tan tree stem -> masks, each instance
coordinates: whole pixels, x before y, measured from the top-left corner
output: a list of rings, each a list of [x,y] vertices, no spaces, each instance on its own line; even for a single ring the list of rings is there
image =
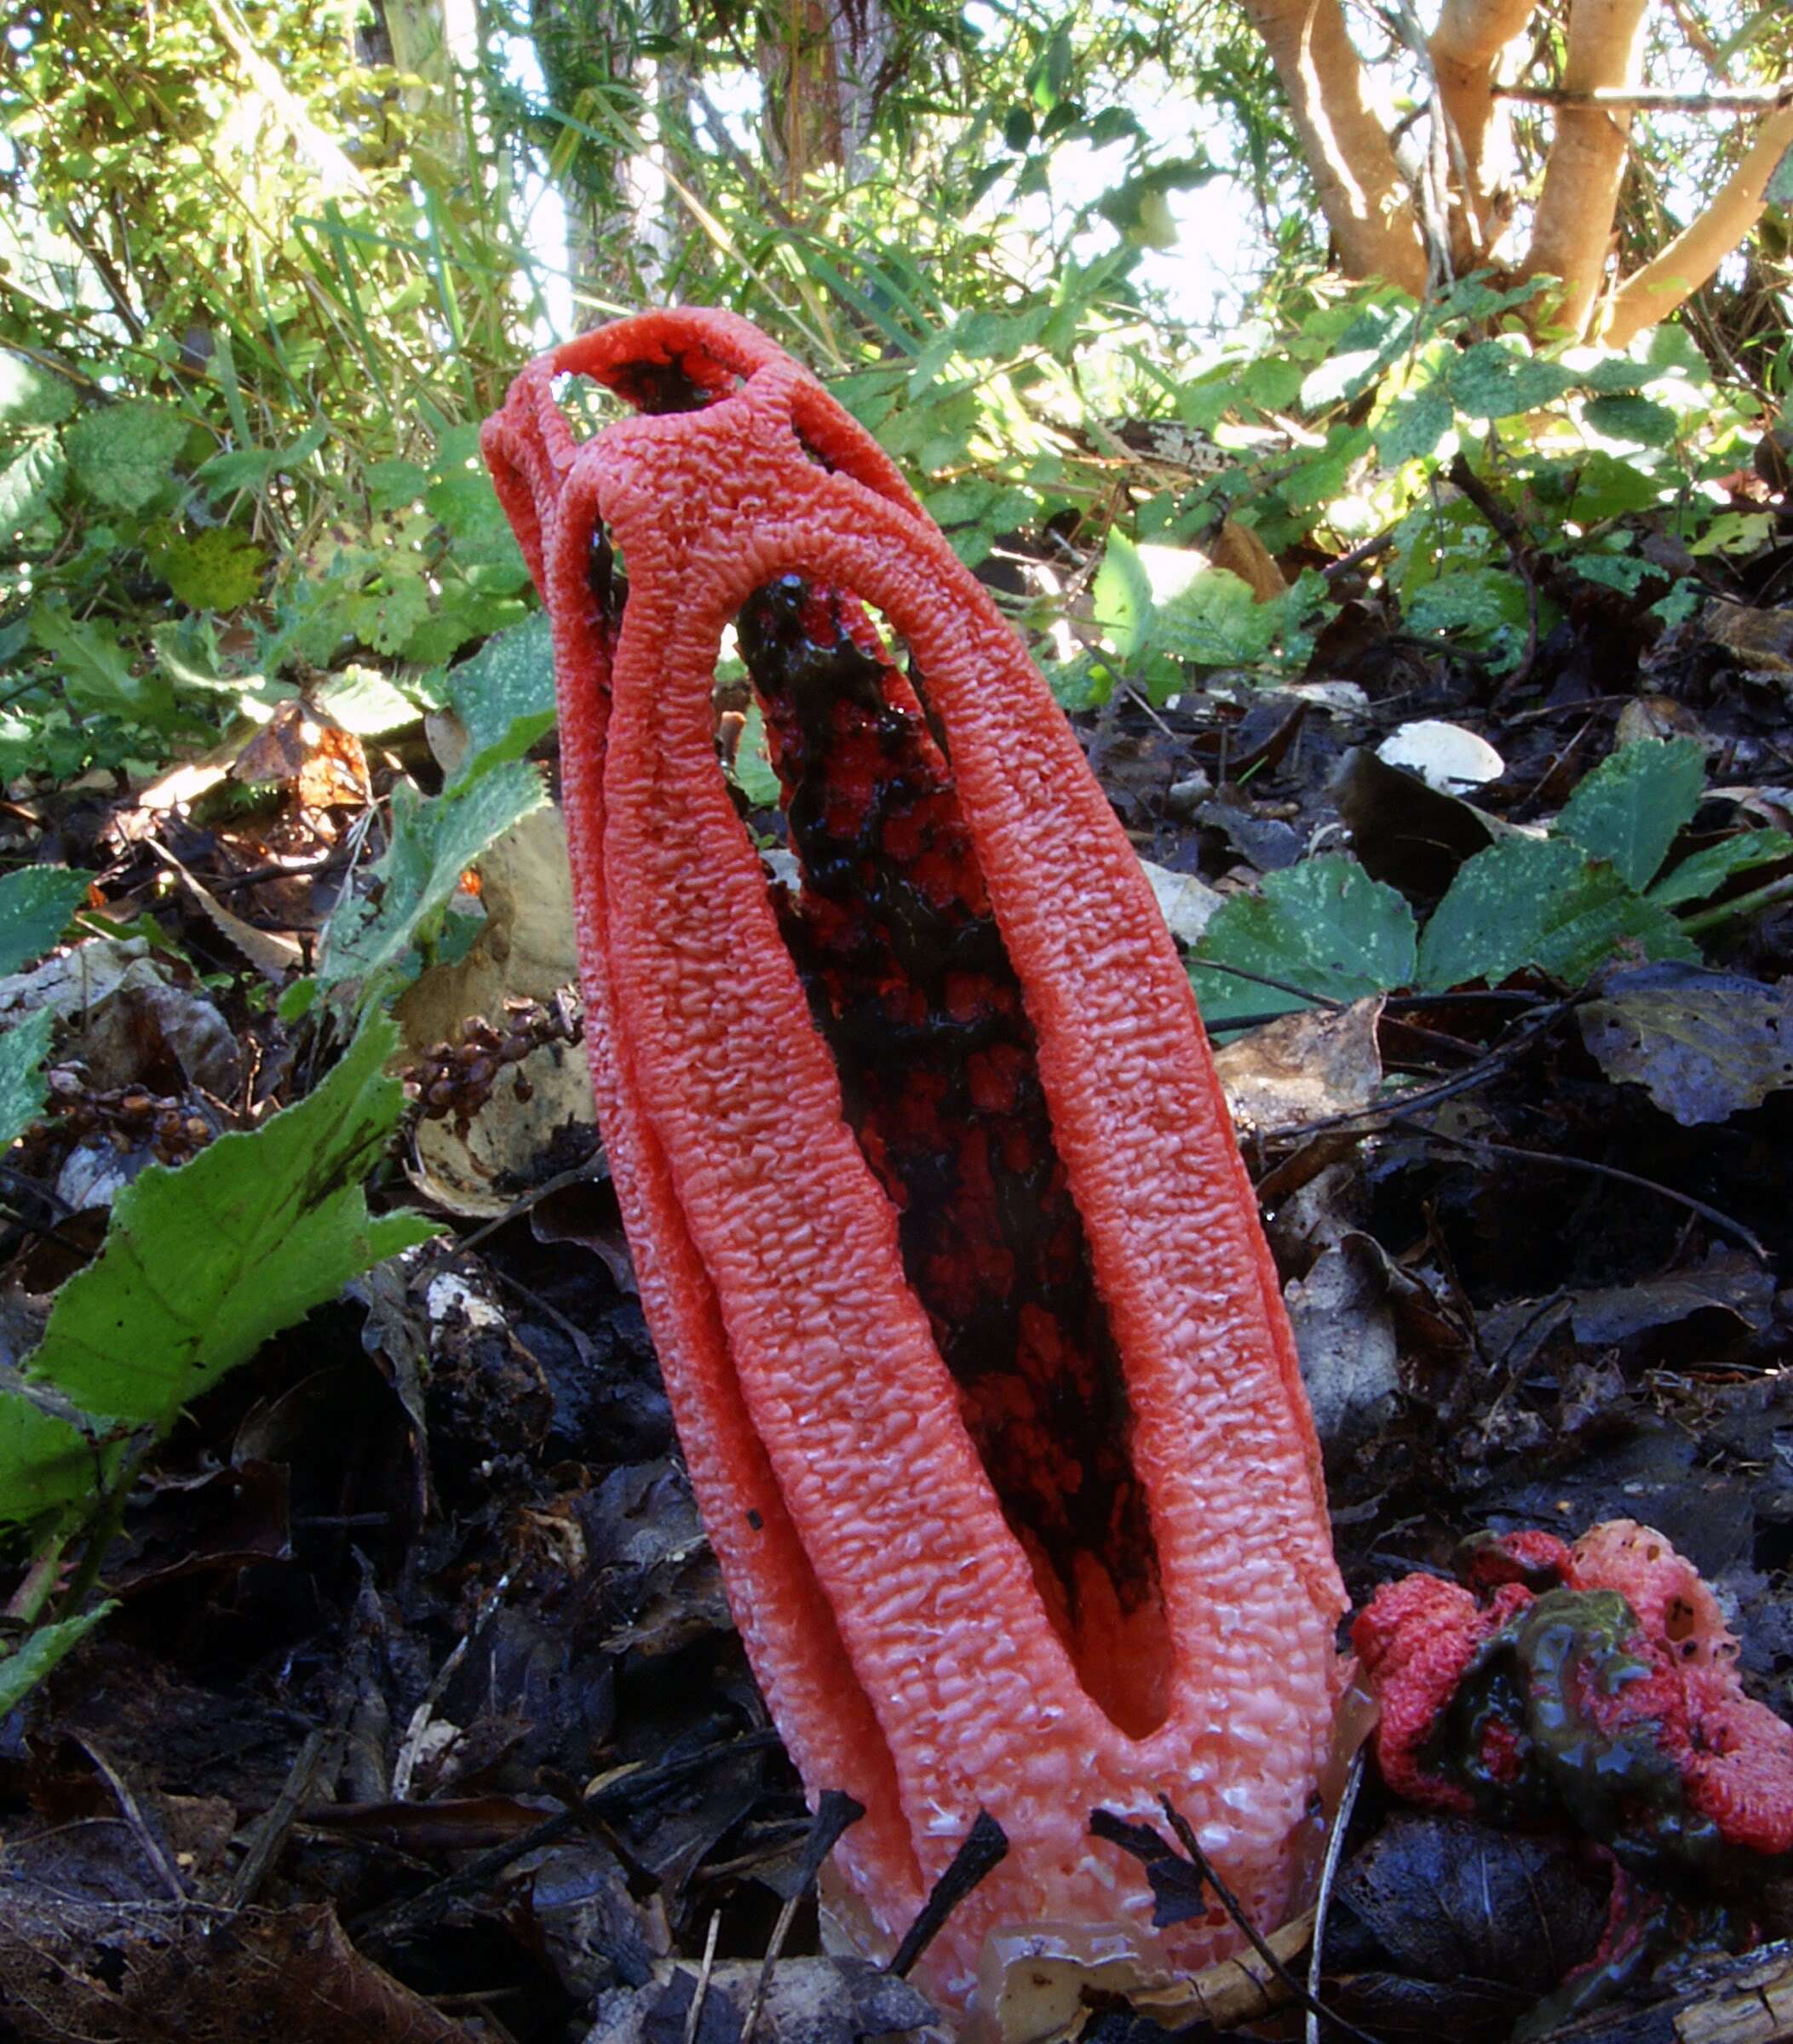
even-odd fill
[[[1461,148],[1468,188],[1462,198],[1476,254],[1484,254],[1495,235],[1498,192],[1505,169],[1508,117],[1493,95],[1496,73],[1503,49],[1522,32],[1534,11],[1535,0],[1446,0],[1428,48],[1440,95]]]
[[[1767,187],[1775,168],[1793,144],[1793,103],[1765,118],[1744,160],[1704,211],[1658,256],[1627,280],[1613,297],[1603,335],[1608,344],[1622,347],[1638,332],[1669,316],[1715,272],[1721,261],[1750,229],[1763,212]]]
[[[1524,276],[1553,275],[1561,279],[1561,290],[1543,306],[1543,317],[1577,337],[1584,331],[1600,287],[1628,146],[1630,115],[1628,110],[1590,105],[1564,107],[1559,115]],[[1641,82],[1645,41],[1645,0],[1572,0],[1563,89],[1574,94],[1634,87]]]
[[[1417,215],[1384,128],[1367,98],[1361,61],[1348,37],[1338,0],[1245,0],[1245,10],[1266,43],[1286,95],[1344,269],[1351,277],[1382,278],[1419,296],[1427,285],[1427,264]]]

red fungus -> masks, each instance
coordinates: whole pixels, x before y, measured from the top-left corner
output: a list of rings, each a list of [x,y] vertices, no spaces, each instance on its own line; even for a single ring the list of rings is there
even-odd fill
[[[627,320],[552,351],[522,372],[482,445],[553,622],[566,796],[594,1072],[604,1134],[686,1457],[752,1665],[811,1794],[844,1788],[867,1808],[836,1855],[876,1941],[899,1935],[983,1806],[1008,1833],[1010,1856],[956,1914],[928,1962],[936,1991],[963,2002],[987,1929],[1052,1920],[1128,1927],[1141,1949],[1198,1963],[1233,1941],[1218,1914],[1156,1937],[1138,1869],[1086,1830],[1093,1806],[1151,1819],[1170,1794],[1261,1928],[1280,1922],[1299,1886],[1340,1678],[1332,1631],[1342,1610],[1315,1444],[1274,1272],[1185,976],[1130,848],[1026,652],[874,443],[814,381],[741,319],[675,310]],[[716,766],[711,692],[721,635],[732,623],[763,703],[804,887],[775,900]],[[577,442],[551,387],[566,372],[595,378],[643,413]],[[865,606],[900,637],[905,669]]]
[[[1735,1668],[1738,1649],[1708,1586],[1660,1534],[1631,1521],[1597,1524],[1571,1547],[1549,1535],[1528,1531],[1479,1543],[1467,1559],[1468,1586],[1418,1575],[1382,1588],[1353,1623],[1353,1641],[1382,1713],[1376,1747],[1384,1779],[1403,1798],[1436,1808],[1536,1818],[1566,1815],[1645,1878],[1727,1873],[1715,1848],[1771,1857],[1793,1852],[1793,1727],[1744,1693]]]

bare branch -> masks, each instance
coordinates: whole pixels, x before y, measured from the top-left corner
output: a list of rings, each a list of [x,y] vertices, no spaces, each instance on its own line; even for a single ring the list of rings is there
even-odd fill
[[[1618,109],[1687,112],[1761,112],[1779,109],[1793,103],[1793,84],[1761,89],[1736,89],[1705,93],[1681,93],[1666,89],[1641,88],[1572,92],[1564,89],[1494,86],[1493,98],[1565,107],[1595,106]]]

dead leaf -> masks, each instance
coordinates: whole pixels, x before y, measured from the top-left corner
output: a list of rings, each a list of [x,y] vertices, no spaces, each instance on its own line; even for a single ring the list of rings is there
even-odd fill
[[[754,2033],[756,2044],[855,2044],[862,2038],[921,2032],[938,2036],[934,2011],[916,1989],[865,1961],[797,1957],[776,1963]],[[761,1970],[756,1961],[732,1961],[715,1965],[709,1973],[692,2035],[690,2019],[698,1992],[698,1975],[692,1966],[657,1966],[654,1982],[633,1992],[601,1996],[599,2018],[584,2044],[738,2044]]]
[[[1399,1347],[1384,1259],[1377,1245],[1366,1235],[1351,1232],[1325,1250],[1305,1278],[1290,1285],[1284,1295],[1317,1432],[1328,1456],[1348,1451],[1379,1433],[1399,1410]]]
[[[1383,1077],[1376,1035],[1384,997],[1366,996],[1340,1010],[1309,1009],[1283,1016],[1250,1032],[1215,1053],[1215,1063],[1240,1134],[1267,1135],[1363,1109],[1375,1096]]]
[[[231,766],[233,778],[249,785],[272,782],[291,785],[300,807],[312,810],[337,806],[359,807],[369,801],[370,785],[365,755],[359,738],[301,699],[281,702],[267,721],[238,753]]]
[[[1577,1015],[1583,1042],[1609,1078],[1641,1085],[1661,1110],[1687,1128],[1724,1120],[1793,1084],[1793,979],[1771,986],[1747,976],[1683,963],[1668,962],[1623,968],[1606,976],[1599,997],[1583,1005]]]

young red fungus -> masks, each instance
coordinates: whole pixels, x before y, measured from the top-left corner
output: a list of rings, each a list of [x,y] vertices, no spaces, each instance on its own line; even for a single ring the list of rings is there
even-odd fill
[[[1144,1949],[1195,1964],[1234,1941],[1219,1915],[1158,1935],[1137,1865],[1087,1831],[1092,1807],[1150,1819],[1169,1794],[1261,1928],[1280,1922],[1301,1883],[1339,1678],[1332,1632],[1342,1608],[1314,1440],[1272,1265],[1184,973],[1129,845],[1026,652],[874,443],[813,379],[741,319],[674,310],[632,319],[554,350],[521,373],[482,445],[553,623],[568,822],[599,1114],[683,1446],[741,1632],[776,1720],[812,1793],[844,1788],[867,1807],[836,1856],[874,1940],[897,1938],[984,1806],[1009,1834],[1010,1855],[955,1915],[927,1963],[934,1990],[963,2004],[986,1930],[1039,1921],[1118,1925]],[[712,691],[719,646],[731,624],[764,711],[802,887],[772,889],[715,762]],[[555,377],[592,376],[638,411],[580,444],[553,398]]]

